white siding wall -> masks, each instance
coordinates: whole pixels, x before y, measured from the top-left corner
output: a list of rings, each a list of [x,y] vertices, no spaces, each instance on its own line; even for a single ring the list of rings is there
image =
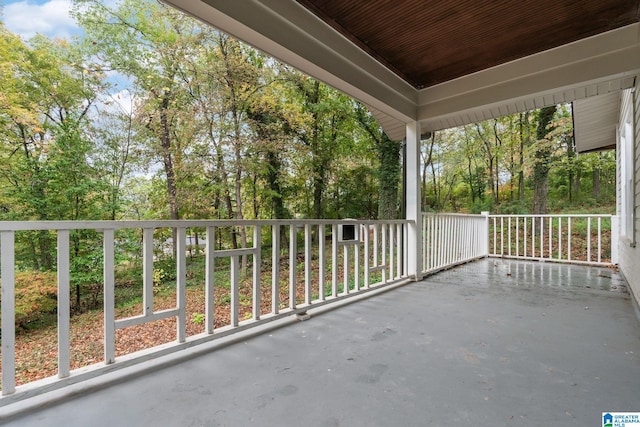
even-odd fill
[[[637,84],[635,92],[629,94],[630,96],[627,100],[632,101],[633,131],[633,143],[635,148],[634,171],[635,193],[633,199],[633,209],[635,210],[633,235],[634,239],[638,244],[633,245],[631,240],[622,236],[619,242],[619,266],[621,271],[628,282],[637,303],[640,305],[640,241],[640,237],[639,233],[640,229],[640,116],[640,84]],[[625,207],[621,203],[620,185],[618,185],[618,212],[621,216],[620,220],[624,222],[623,215],[633,215],[633,212],[624,212]],[[622,109],[619,129],[624,126],[626,105],[623,97]],[[622,157],[620,154],[624,148],[619,146],[617,147],[618,159],[618,173],[622,170],[620,162]],[[618,174],[618,182],[624,178]],[[618,135],[618,145],[620,145],[620,139]]]

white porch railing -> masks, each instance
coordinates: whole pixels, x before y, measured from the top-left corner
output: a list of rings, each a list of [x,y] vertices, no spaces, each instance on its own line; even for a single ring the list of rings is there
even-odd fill
[[[423,274],[431,273],[479,258],[487,256],[487,240],[488,221],[486,215],[442,214],[430,214],[424,213],[422,219],[422,256]]]
[[[579,215],[489,215],[489,256],[510,258],[603,265],[617,264],[618,217],[610,215]]]
[[[303,313],[309,309],[407,279],[403,242],[411,221],[300,220],[282,221],[233,221],[134,221],[112,222],[89,221],[67,222],[0,222],[0,273],[2,297],[2,397],[0,406],[70,384],[98,376],[119,367],[129,366],[287,316]],[[20,385],[16,383],[15,320],[16,233],[43,229],[57,235],[57,346],[57,376]],[[92,230],[102,234],[103,291],[104,297],[103,364],[72,370],[70,332],[70,235],[75,230]],[[120,230],[138,230],[142,239],[140,251],[143,265],[142,312],[134,317],[117,318],[115,300],[117,258]],[[186,305],[187,287],[187,231],[196,228],[205,232],[205,280],[204,333],[187,337],[186,326],[188,321]],[[154,234],[159,229],[173,229],[177,230],[176,289],[176,305],[172,309],[154,310]],[[175,342],[118,358],[116,330],[168,318],[176,319]],[[249,247],[237,249],[216,249],[216,235],[232,227],[244,227],[248,235]],[[244,258],[251,260],[250,290],[250,313],[241,316],[241,262]],[[215,327],[216,301],[214,297],[214,287],[228,287],[228,326]],[[215,259],[228,259],[229,273],[227,283],[218,283],[214,269]],[[281,258],[281,241],[288,241],[288,256]],[[282,277],[287,269],[288,277]],[[272,241],[264,246],[266,240]]]

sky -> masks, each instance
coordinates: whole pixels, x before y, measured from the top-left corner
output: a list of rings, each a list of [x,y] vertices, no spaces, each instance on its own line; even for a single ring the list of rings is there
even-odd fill
[[[0,19],[8,30],[20,36],[26,41],[38,33],[53,38],[63,38],[67,39],[75,35],[80,35],[81,31],[69,14],[71,6],[71,0],[0,0]],[[132,107],[131,93],[127,90],[130,83],[128,77],[112,72],[108,80],[113,84],[117,84],[113,89],[112,93],[106,95],[107,105],[114,105],[114,102],[119,104],[125,112],[130,112]]]
[[[0,19],[10,31],[21,36],[26,41],[37,33],[43,34],[51,38],[67,38],[79,34],[79,30],[73,19],[69,15],[69,10],[71,6],[71,0],[0,0]]]

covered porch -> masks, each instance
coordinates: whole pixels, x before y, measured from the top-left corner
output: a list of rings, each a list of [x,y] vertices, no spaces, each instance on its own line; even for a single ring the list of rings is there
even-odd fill
[[[589,2],[600,7],[592,11],[569,2],[537,2],[549,15],[523,14],[521,4],[511,4],[505,26],[485,32],[491,40],[535,16],[540,19],[517,39],[536,42],[490,58],[477,57],[475,66],[432,76],[413,75],[404,65],[442,64],[410,42],[399,64],[380,56],[389,45],[402,48],[393,37],[380,46],[334,16],[347,17],[338,10],[321,8],[323,2],[254,0],[243,2],[172,0],[172,4],[366,103],[391,138],[407,141],[405,220],[347,222],[322,220],[230,222],[194,221],[4,223],[0,231],[2,291],[2,394],[0,417],[10,425],[50,426],[97,425],[400,425],[595,425],[604,411],[636,411],[640,392],[640,335],[627,283],[606,264],[617,264],[618,230],[616,217],[579,219],[587,238],[571,241],[579,220],[421,214],[419,148],[423,133],[563,102],[578,102],[634,87],[640,67],[640,45],[637,1]],[[24,231],[45,231],[56,235],[58,254],[58,332],[57,375],[34,384],[16,384],[14,314],[15,234]],[[69,234],[81,228],[101,235],[104,301],[103,353],[99,364],[74,370],[69,359]],[[117,318],[114,304],[115,266],[119,231],[126,228],[142,231],[140,254],[144,261],[143,313],[131,317]],[[207,228],[204,332],[197,336],[186,336],[186,238],[190,228]],[[153,305],[153,238],[158,228],[177,229],[176,305],[163,311]],[[174,341],[138,354],[117,358],[116,331],[170,318],[176,322]],[[215,326],[213,259],[229,260],[229,325]],[[251,247],[220,251],[214,247],[216,227],[249,227]],[[430,15],[418,1],[402,10],[370,11],[385,26],[387,17],[402,14],[393,27],[440,29],[417,22],[405,25],[410,17]],[[250,291],[240,294],[239,263],[248,256],[256,267],[271,258],[272,271],[265,277],[254,267]],[[457,2],[459,7],[449,28],[467,28],[477,14],[464,13],[473,2]],[[288,236],[288,277],[280,278],[281,235]],[[547,33],[546,16],[559,16],[560,38],[532,37]],[[504,21],[481,9],[485,25]],[[592,14],[601,14],[606,25],[595,25]],[[465,52],[476,52],[451,40],[441,46],[462,46]],[[603,221],[610,227],[608,239],[601,236]],[[352,225],[352,236],[345,238],[343,225]],[[361,9],[350,16],[363,23]],[[314,246],[319,244],[317,265],[313,260]],[[418,39],[431,40],[428,34],[414,34]],[[444,48],[443,57],[457,58]],[[263,305],[265,288],[271,299]],[[268,236],[267,254],[261,253]]]
[[[637,320],[624,280],[611,268],[541,262],[485,258],[431,276],[420,282],[403,283],[355,298],[356,304],[324,306],[308,311],[312,318],[301,323],[291,317],[147,363],[142,371],[121,370],[4,408],[6,426],[48,426],[178,425],[187,426],[284,425],[303,424],[312,426],[465,425],[574,426],[597,425],[603,411],[627,411],[637,406],[640,389],[640,339]],[[22,417],[10,418],[11,412],[24,411]]]

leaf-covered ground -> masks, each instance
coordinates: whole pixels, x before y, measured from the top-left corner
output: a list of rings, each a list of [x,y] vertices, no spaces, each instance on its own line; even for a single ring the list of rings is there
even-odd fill
[[[52,325],[45,328],[33,330],[26,333],[19,333],[16,338],[16,381],[18,385],[44,378],[57,375],[57,325]],[[103,362],[103,313],[100,309],[72,316],[70,329],[71,349],[71,370]],[[116,330],[116,357],[136,352],[176,340],[177,321],[175,317]],[[205,291],[204,286],[187,288],[187,336],[193,336],[204,332]],[[230,325],[230,315],[229,290],[223,287],[219,287],[214,290],[215,310],[215,328]],[[249,278],[241,285],[239,293],[239,320],[249,319],[252,314],[252,291]],[[261,314],[271,313],[271,287],[270,278],[266,278],[261,287]],[[175,308],[176,298],[174,294],[154,295],[154,311]],[[142,302],[116,311],[116,318],[124,318],[142,314]],[[283,271],[279,298],[281,308],[289,305],[287,277],[288,272]],[[296,293],[298,304],[304,300],[304,286],[299,276]]]

